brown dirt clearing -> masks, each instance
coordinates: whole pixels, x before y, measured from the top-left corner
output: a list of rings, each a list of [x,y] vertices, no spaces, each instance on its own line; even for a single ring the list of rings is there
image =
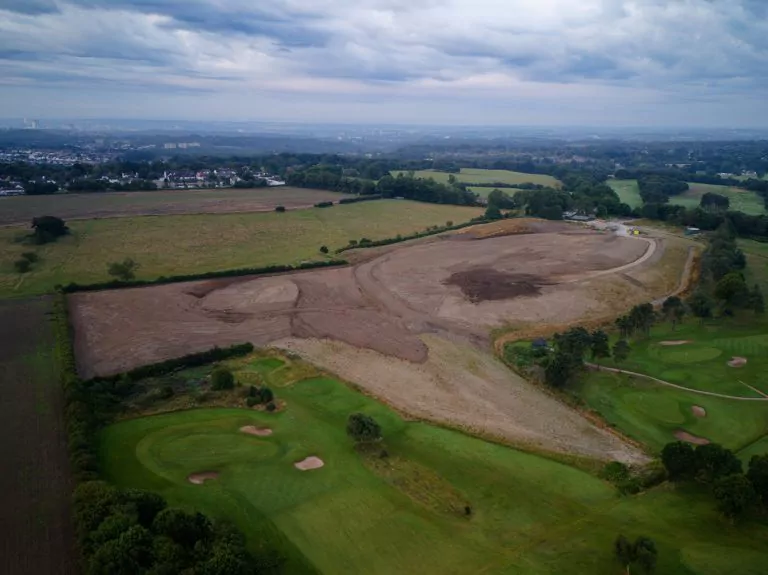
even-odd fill
[[[710,443],[708,439],[696,436],[689,433],[683,430],[679,430],[674,433],[675,437],[680,440],[686,442],[696,445],[706,445]]]
[[[302,471],[312,470],[321,468],[325,465],[323,461],[318,457],[314,456],[310,456],[301,461],[294,463],[294,467]]]
[[[728,366],[736,368],[741,367],[742,367],[747,364],[747,359],[743,357],[734,356],[727,362]]]
[[[240,428],[240,432],[251,435],[264,437],[266,436],[270,436],[273,434],[273,430],[269,428],[258,428],[254,426],[248,425],[250,426],[244,426]]]
[[[693,415],[699,418],[703,418],[707,416],[706,410],[702,407],[693,405],[691,408]]]
[[[199,473],[190,474],[187,479],[191,483],[197,485],[203,485],[206,481],[218,479],[220,473],[216,472],[201,472]]]
[[[650,250],[648,241],[610,235],[557,222],[540,224],[550,231],[466,241],[444,238],[392,247],[357,265],[345,268],[309,271],[269,277],[251,277],[77,294],[70,297],[79,371],[85,377],[108,374],[210,348],[248,341],[262,348],[280,341],[332,340],[375,358],[376,368],[337,373],[374,391],[385,401],[400,403],[399,408],[425,418],[454,423],[510,441],[521,441],[563,452],[573,450],[582,454],[632,461],[643,456],[611,435],[609,439],[573,411],[569,432],[558,433],[556,422],[564,417],[558,402],[514,376],[500,363],[478,377],[471,367],[457,367],[457,359],[434,352],[450,343],[474,350],[479,365],[491,361],[489,330],[514,322],[562,323],[609,311],[616,303],[595,288],[611,279],[610,274],[640,260],[646,267]],[[379,378],[394,369],[398,377],[410,383],[401,391],[379,385]],[[431,361],[443,366],[422,382],[422,365]],[[529,403],[512,401],[518,391],[528,398]],[[324,358],[312,353],[310,359],[324,366]],[[649,294],[633,287],[647,302]],[[467,388],[457,387],[454,381],[463,381]]]

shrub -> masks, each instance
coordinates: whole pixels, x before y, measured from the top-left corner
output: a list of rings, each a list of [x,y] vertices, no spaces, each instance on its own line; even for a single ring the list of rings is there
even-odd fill
[[[15,270],[19,273],[24,273],[28,272],[31,268],[31,262],[25,259],[19,259],[14,262],[14,266]]]
[[[37,253],[33,252],[25,252],[21,254],[22,258],[32,263],[39,261],[39,257]]]
[[[381,429],[377,422],[371,417],[362,413],[354,413],[349,416],[346,429],[349,436],[358,442],[374,441],[381,438]]]
[[[252,407],[259,404],[259,400],[255,397],[250,396],[246,398],[246,404],[248,407]]]
[[[284,206],[280,205],[278,206],[276,206],[275,211],[279,213],[283,213],[287,210],[286,209]]]
[[[269,412],[274,412],[276,409],[276,404],[273,402],[271,402],[267,404],[266,409]]]
[[[321,246],[319,251],[324,254],[328,254],[329,253],[329,249],[327,246],[323,245],[324,246]]]
[[[135,272],[140,265],[131,258],[127,258],[120,262],[114,262],[108,265],[108,274],[123,281],[129,281],[135,278]]]
[[[314,204],[314,207],[321,208],[326,208],[334,206],[332,201],[323,201],[325,202],[321,202]]]
[[[214,390],[230,390],[234,388],[235,380],[231,371],[223,367],[219,367],[214,370],[211,375],[211,388]]]

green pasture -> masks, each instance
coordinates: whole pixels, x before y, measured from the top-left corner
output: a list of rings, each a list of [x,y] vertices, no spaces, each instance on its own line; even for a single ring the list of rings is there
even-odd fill
[[[56,285],[72,282],[91,283],[109,280],[107,264],[130,257],[140,264],[136,279],[153,279],[164,276],[280,264],[291,264],[326,258],[318,251],[323,244],[332,249],[347,245],[350,240],[366,237],[373,240],[421,231],[430,226],[443,225],[448,221],[463,222],[482,214],[482,209],[396,200],[380,200],[332,207],[290,211],[285,212],[158,216],[70,221],[71,234],[45,246],[24,245],[16,240],[30,232],[26,226],[0,228],[0,298],[33,295],[49,291]],[[35,251],[40,259],[27,274],[18,274],[13,267],[13,263],[26,251]]]
[[[754,192],[727,186],[693,183],[689,183],[690,189],[684,193],[670,198],[670,203],[672,204],[685,206],[687,208],[694,208],[698,206],[703,195],[708,192],[712,192],[728,197],[730,201],[730,210],[739,211],[752,215],[760,215],[766,213],[765,206],[763,198]]]
[[[759,574],[768,560],[768,527],[761,524],[731,524],[720,518],[707,494],[664,486],[636,497],[621,498],[609,485],[587,473],[543,457],[528,454],[425,423],[407,422],[388,408],[329,377],[315,377],[288,384],[291,367],[255,357],[233,361],[239,380],[256,371],[270,383],[288,407],[275,415],[248,409],[198,409],[123,421],[108,427],[101,436],[101,455],[105,477],[119,485],[157,490],[174,503],[235,521],[246,534],[253,549],[265,544],[278,547],[288,559],[285,573],[370,574],[410,573],[441,574],[489,573],[500,574],[616,574],[620,569],[613,559],[612,542],[618,534],[653,536],[659,547],[659,574]],[[358,452],[344,431],[347,416],[361,410],[381,423],[385,440],[374,448]],[[301,472],[292,465],[310,454],[323,458],[324,468]],[[187,482],[189,473],[217,470],[219,477],[200,486]],[[272,428],[271,437],[253,437],[238,431],[243,424]],[[733,559],[725,563],[717,558],[723,553]]]
[[[589,373],[579,384],[576,392],[589,408],[597,412],[609,423],[630,437],[647,445],[656,453],[666,444],[675,440],[675,432],[681,430],[723,445],[737,451],[749,445],[768,434],[768,402],[745,402],[702,395],[657,384],[642,378],[602,371]],[[703,417],[694,415],[693,406],[702,407],[707,414]],[[764,452],[768,452],[766,443]]]
[[[621,202],[627,204],[632,208],[641,207],[643,203],[640,194],[637,180],[622,180],[610,179],[607,183],[617,194]]]
[[[415,172],[415,176],[421,178],[431,178],[440,183],[448,183],[449,176],[454,175],[459,182],[483,184],[490,186],[495,183],[503,183],[513,185],[525,183],[531,183],[558,188],[562,184],[555,178],[548,175],[523,173],[506,170],[494,170],[467,168],[461,168],[461,173],[453,174],[431,170],[421,170]],[[393,171],[391,175],[396,176],[400,173],[408,173],[404,171]],[[489,191],[493,190],[492,186]]]

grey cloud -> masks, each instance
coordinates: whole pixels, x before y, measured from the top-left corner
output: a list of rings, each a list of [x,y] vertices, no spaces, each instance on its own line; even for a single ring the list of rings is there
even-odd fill
[[[0,0],[0,10],[24,14],[33,15],[46,13],[57,12],[58,8],[54,0]]]

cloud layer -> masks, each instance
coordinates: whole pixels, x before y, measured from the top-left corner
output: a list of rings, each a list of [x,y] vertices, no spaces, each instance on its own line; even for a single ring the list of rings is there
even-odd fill
[[[766,125],[765,103],[768,99],[768,3],[763,0],[385,0],[27,0],[0,0],[0,93],[5,93],[5,115],[187,117],[234,119],[275,119],[473,123],[501,123]]]

